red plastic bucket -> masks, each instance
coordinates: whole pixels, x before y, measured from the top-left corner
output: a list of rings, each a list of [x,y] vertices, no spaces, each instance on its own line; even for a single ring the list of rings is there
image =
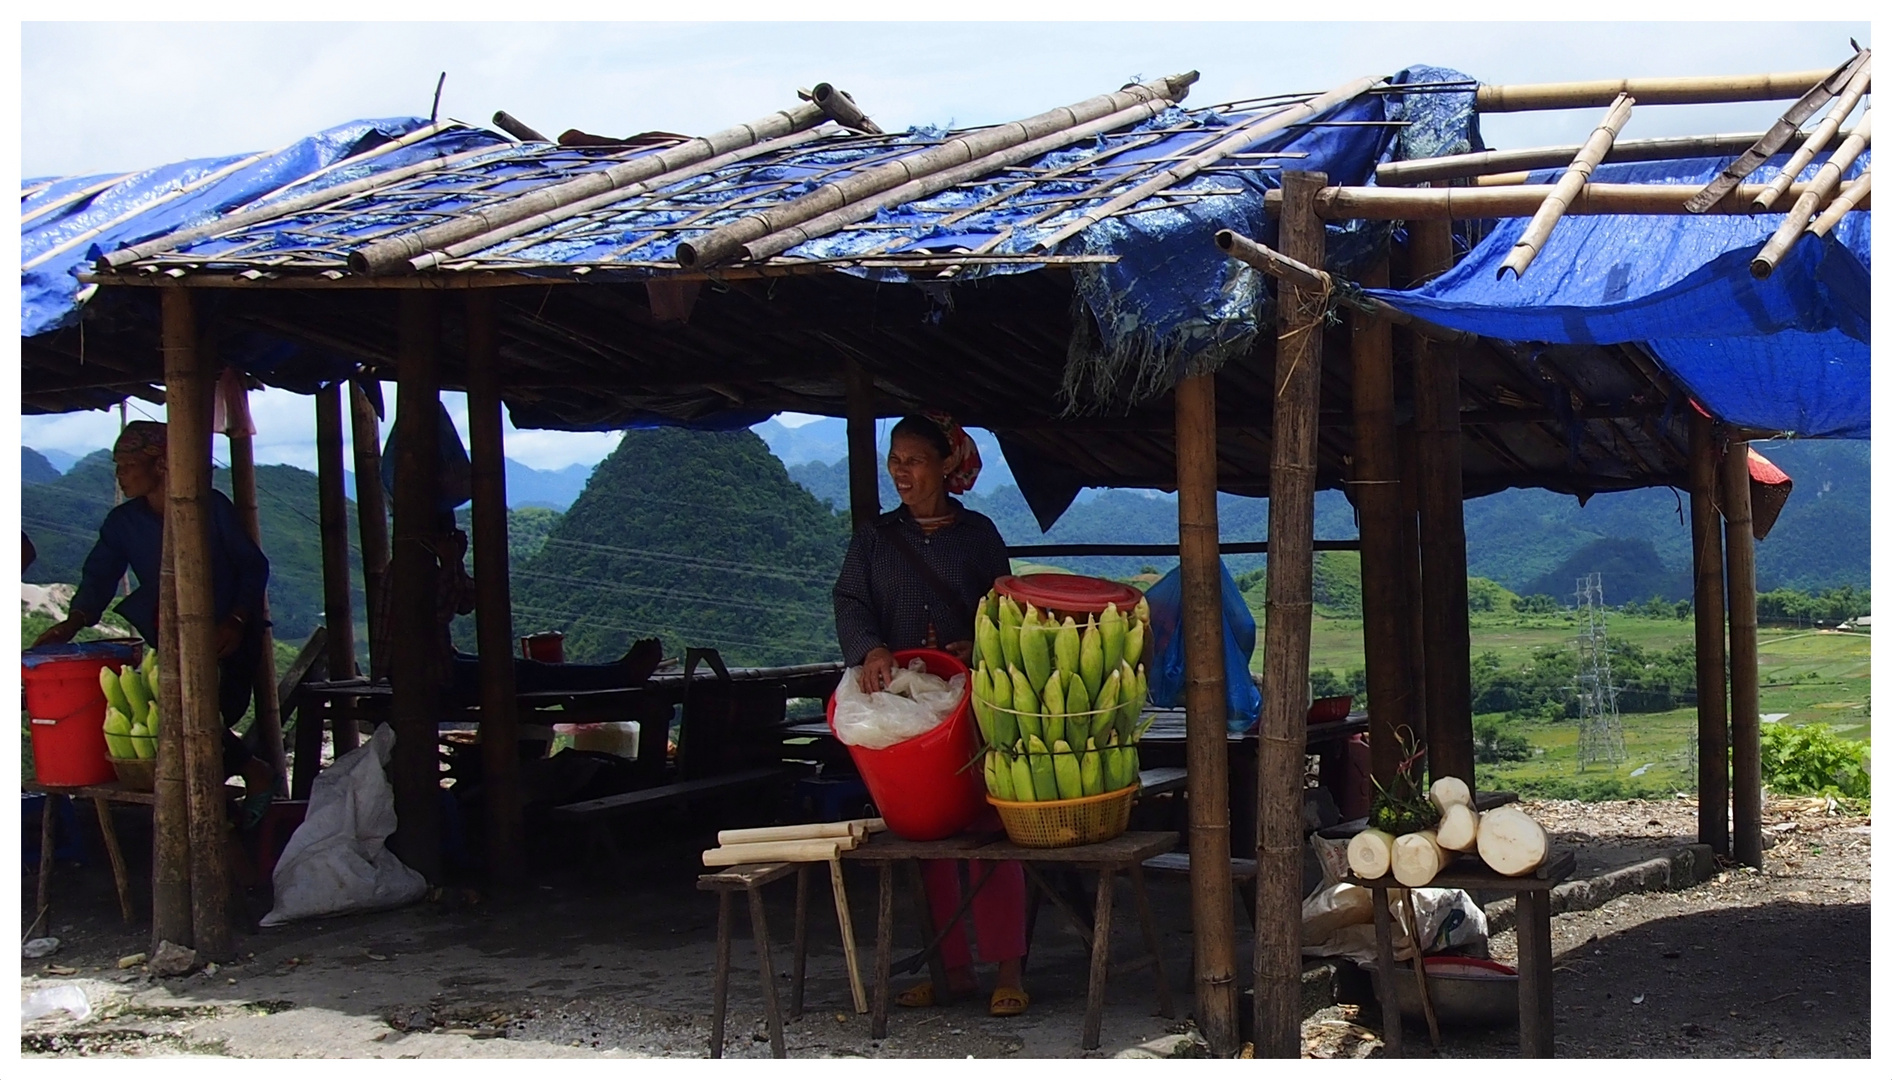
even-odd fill
[[[891,832],[909,841],[940,840],[961,832],[986,810],[983,770],[973,761],[981,745],[971,711],[969,686],[959,705],[941,724],[924,734],[878,750],[854,746],[847,747],[874,803]],[[929,673],[944,678],[969,673],[965,665],[946,652],[931,649],[897,650],[894,660],[902,667],[915,657],[922,658]],[[832,732],[835,703],[831,696],[826,711]]]
[[[137,648],[96,642],[90,646],[69,646],[27,653],[23,658],[23,684],[29,718],[36,780],[43,784],[77,786],[114,782],[117,774],[109,761],[102,728],[107,702],[98,680],[101,669],[137,662]]]
[[[519,638],[522,658],[548,663],[564,664],[563,632],[541,632]]]

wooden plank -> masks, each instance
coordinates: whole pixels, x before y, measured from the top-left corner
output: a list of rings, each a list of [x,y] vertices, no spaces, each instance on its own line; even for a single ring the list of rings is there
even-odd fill
[[[164,531],[174,547],[177,679],[181,702],[181,733],[190,852],[192,946],[206,959],[224,961],[232,956],[233,944],[224,843],[226,816],[223,797],[222,738],[225,729],[219,711],[219,671],[211,542],[211,379],[199,347],[199,331],[190,295],[180,289],[161,293],[161,327],[169,401],[166,480],[167,512]]]
[[[1729,738],[1727,705],[1726,618],[1720,514],[1718,507],[1717,468],[1712,419],[1690,410],[1690,499],[1694,585],[1693,598],[1696,659],[1697,712],[1698,842],[1709,845],[1718,855],[1729,855]]]
[[[1061,848],[1026,848],[1001,840],[982,846],[973,852],[963,852],[945,857],[997,861],[1019,861],[1033,863],[1061,863],[1082,866],[1124,866],[1130,863],[1141,863],[1174,847],[1178,838],[1176,833],[1157,831],[1130,831],[1110,840],[1095,844]],[[880,841],[876,840],[860,850],[867,851]]]
[[[1188,775],[1186,768],[1174,767],[1161,767],[1141,770],[1139,774],[1139,798],[1149,798],[1178,792],[1187,791]]]
[[[757,887],[783,878],[796,869],[796,864],[788,862],[770,862],[735,865],[700,874],[697,880],[699,890],[708,891],[739,888],[746,889]]]
[[[1747,467],[1748,445],[1743,441],[1730,441],[1720,471],[1725,538],[1725,560],[1728,601],[1733,824],[1732,851],[1737,862],[1757,868],[1762,866],[1762,779],[1760,770],[1759,697],[1755,561],[1749,476]]]
[[[1218,474],[1214,375],[1200,374],[1179,379],[1174,391],[1179,540],[1186,678],[1188,770],[1195,781],[1189,802],[1189,842],[1195,868],[1190,881],[1198,1024],[1214,1056],[1228,1056],[1238,1044],[1232,907],[1233,889],[1227,862],[1230,854],[1226,707],[1217,508]]]

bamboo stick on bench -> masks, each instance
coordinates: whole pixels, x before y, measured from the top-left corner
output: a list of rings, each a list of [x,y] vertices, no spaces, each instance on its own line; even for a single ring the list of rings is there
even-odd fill
[[[853,837],[811,839],[731,845],[706,850],[701,858],[706,867],[716,867],[775,861],[798,862],[815,862],[836,858],[840,851],[853,849],[857,844]]]
[[[865,819],[850,821],[729,830],[720,831],[717,835],[717,845],[728,846],[745,844],[852,837],[858,841],[866,832]]]

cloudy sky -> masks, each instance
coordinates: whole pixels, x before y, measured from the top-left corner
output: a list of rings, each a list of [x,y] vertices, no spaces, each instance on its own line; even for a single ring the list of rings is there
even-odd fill
[[[439,72],[447,72],[441,114],[480,124],[501,108],[549,134],[574,127],[602,133],[711,131],[791,103],[795,89],[826,80],[847,89],[883,127],[984,124],[1021,117],[1141,78],[1196,68],[1203,73],[1189,100],[1195,106],[1285,91],[1314,91],[1417,63],[1447,66],[1492,83],[1635,76],[1751,73],[1832,67],[1849,52],[1848,37],[1870,46],[1870,23],[1402,23],[1363,23],[395,23],[21,23],[20,174],[26,177],[125,170],[183,159],[273,148],[347,119],[427,114]],[[312,400],[273,390],[257,396],[258,460],[313,467]],[[1748,105],[1639,108],[1626,137],[1763,129],[1778,114],[1780,102]],[[1509,147],[1580,141],[1596,122],[1595,110],[1485,118],[1487,143]],[[508,431],[508,455],[543,469],[599,460],[615,445],[615,436]],[[22,418],[24,444],[81,453],[108,444],[118,427],[115,413]],[[463,402],[449,401],[464,432]],[[134,401],[147,414],[161,419],[162,409]]]

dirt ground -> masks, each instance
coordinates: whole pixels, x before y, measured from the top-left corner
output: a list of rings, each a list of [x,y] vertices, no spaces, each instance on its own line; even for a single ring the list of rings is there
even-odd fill
[[[442,1057],[703,1057],[707,1049],[716,905],[693,887],[701,843],[678,821],[671,841],[643,845],[625,882],[578,858],[513,897],[455,891],[399,911],[342,917],[243,934],[240,961],[182,978],[158,979],[116,962],[147,947],[144,930],[121,926],[101,858],[57,876],[51,932],[63,942],[54,957],[23,962],[22,995],[66,983],[83,987],[95,1012],[81,1023],[60,1012],[22,1025],[25,1056]],[[1564,913],[1553,920],[1557,1038],[1560,1057],[1867,1056],[1870,1052],[1870,819],[1832,815],[1816,800],[1771,803],[1767,869],[1723,871],[1714,882],[1681,892],[1623,896],[1594,911]],[[1153,876],[1150,886],[1178,1018],[1156,1017],[1147,971],[1110,983],[1102,1047],[1086,1054],[1079,1045],[1088,955],[1048,905],[1040,916],[1028,980],[1034,1004],[1025,1018],[990,1019],[982,998],[928,1010],[894,1010],[887,1039],[871,1040],[867,1016],[852,1013],[833,912],[819,883],[813,892],[806,1014],[786,1029],[791,1057],[960,1057],[1199,1056],[1203,1048],[1188,1022],[1191,945],[1185,882]],[[1562,845],[1579,849],[1581,873],[1637,862],[1693,839],[1694,804],[1680,801],[1526,804]],[[737,916],[727,1056],[767,1057],[768,1048],[745,917]],[[1315,1057],[1379,1056],[1376,1015],[1350,1005],[1316,1010],[1304,1025],[1303,1053]],[[1443,1056],[1514,1056],[1515,1030],[1448,1030]],[[864,966],[872,964],[873,877],[851,870],[848,882]],[[779,884],[767,900],[784,1003],[793,889]],[[919,948],[902,896],[895,956]],[[1135,956],[1134,920],[1119,918],[1115,956]],[[1408,1028],[1408,1054],[1432,1055],[1422,1026]],[[1514,958],[1509,931],[1492,939],[1494,957]],[[120,821],[129,850],[142,851],[134,822]],[[253,923],[268,901],[251,893],[246,911]],[[31,911],[32,874],[23,878],[23,908]],[[1246,919],[1239,919],[1242,970],[1246,971]]]

